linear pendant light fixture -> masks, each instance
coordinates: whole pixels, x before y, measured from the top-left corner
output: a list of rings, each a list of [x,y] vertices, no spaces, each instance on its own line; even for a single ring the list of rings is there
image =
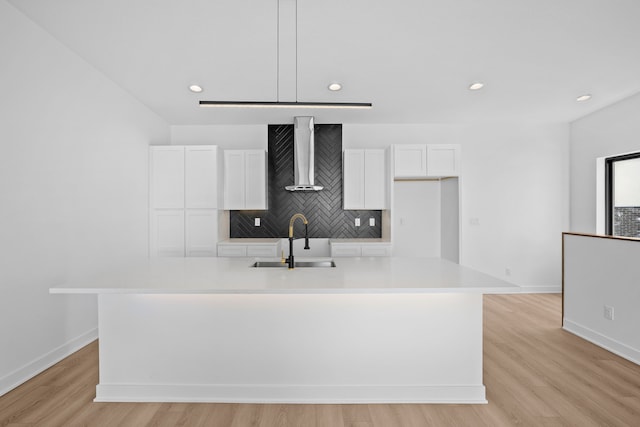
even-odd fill
[[[341,108],[352,109],[372,109],[372,103],[336,102],[299,102],[297,98],[297,0],[278,0],[278,34],[277,57],[278,66],[277,73],[277,101],[272,102],[266,101],[212,101],[202,100],[198,102],[201,107],[244,108],[328,108],[337,109]]]
[[[240,101],[199,101],[200,107],[236,107],[247,108],[245,107],[258,108],[340,108],[363,109],[373,108],[371,103],[341,103],[319,102],[280,102]]]

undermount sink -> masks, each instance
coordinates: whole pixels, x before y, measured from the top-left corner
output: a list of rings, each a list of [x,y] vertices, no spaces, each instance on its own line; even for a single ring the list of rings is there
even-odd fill
[[[336,267],[335,261],[331,260],[325,260],[323,261],[295,261],[294,268],[307,267]],[[287,268],[288,266],[287,262],[275,261],[256,261],[251,267],[261,268],[268,267],[278,267]]]

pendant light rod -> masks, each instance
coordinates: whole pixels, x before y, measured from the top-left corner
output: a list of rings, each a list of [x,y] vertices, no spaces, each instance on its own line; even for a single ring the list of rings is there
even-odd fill
[[[277,39],[276,60],[277,64],[276,97],[276,102],[250,101],[210,101],[202,100],[198,102],[201,107],[254,108],[331,108],[372,109],[372,103],[340,102],[298,102],[298,25],[297,0],[277,0]]]

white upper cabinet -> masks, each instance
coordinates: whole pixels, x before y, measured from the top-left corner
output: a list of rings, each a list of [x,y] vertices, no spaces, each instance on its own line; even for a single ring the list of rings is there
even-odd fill
[[[267,208],[267,170],[266,155],[265,151],[259,150],[247,150],[245,154],[245,209],[252,210],[256,209],[259,210]]]
[[[365,201],[364,188],[365,183],[364,162],[364,150],[345,150],[343,154],[343,207],[345,210],[352,209],[363,209]]]
[[[357,210],[361,209],[374,210],[387,209],[387,183],[385,150],[379,149],[346,149],[343,154],[343,206],[345,210]]]
[[[395,169],[394,176],[398,178],[427,177],[427,159],[426,161],[427,152],[425,144],[394,145],[394,161]]]
[[[224,209],[229,210],[262,210],[267,209],[267,184],[266,153],[262,150],[225,150],[224,155]]]
[[[379,149],[367,149],[365,152],[365,200],[364,209],[380,210],[387,209],[387,200],[388,180],[385,150]]]
[[[427,144],[427,168],[428,176],[439,177],[451,177],[460,175],[460,146],[456,144]]]
[[[218,170],[217,147],[213,146],[189,146],[185,148],[185,201],[187,209],[195,208],[214,209],[218,207]]]
[[[224,209],[231,210],[244,209],[245,203],[245,155],[244,150],[224,150]]]
[[[427,178],[452,177],[460,175],[460,145],[456,144],[403,144],[394,146],[394,177],[398,179],[407,178]]]
[[[166,209],[177,209],[184,208],[185,198],[185,160],[184,147],[170,146],[153,146],[150,151],[151,159],[150,163],[151,171],[151,204],[153,208]]]

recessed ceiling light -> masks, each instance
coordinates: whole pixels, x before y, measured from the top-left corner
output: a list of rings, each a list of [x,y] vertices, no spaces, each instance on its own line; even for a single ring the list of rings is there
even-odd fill
[[[189,88],[190,91],[195,93],[199,93],[203,92],[203,88],[201,86],[197,85],[193,84],[195,85],[190,85]]]
[[[579,102],[584,102],[590,100],[592,96],[591,94],[585,94],[576,98],[576,101]]]
[[[341,90],[342,86],[340,83],[331,83],[328,87],[329,90],[333,91],[337,91]]]
[[[483,88],[484,87],[484,83],[480,82],[474,82],[476,83],[472,83],[468,88],[470,90],[478,90]]]

